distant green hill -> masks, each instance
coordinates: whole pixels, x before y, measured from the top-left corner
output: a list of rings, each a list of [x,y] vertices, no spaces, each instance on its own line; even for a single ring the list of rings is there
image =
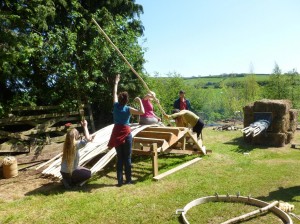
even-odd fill
[[[211,88],[209,87],[216,88],[220,88],[221,84],[230,85],[234,83],[236,84],[234,85],[238,85],[239,82],[244,81],[245,77],[249,75],[250,74],[225,74],[221,75],[213,76],[191,77],[184,77],[185,83],[188,85],[193,85],[196,83],[204,88]],[[263,86],[267,84],[269,79],[270,74],[255,74],[257,83],[261,86]]]

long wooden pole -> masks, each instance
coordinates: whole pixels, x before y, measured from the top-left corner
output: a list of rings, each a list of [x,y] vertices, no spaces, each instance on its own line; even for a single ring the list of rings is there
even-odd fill
[[[257,216],[265,213],[268,212],[269,209],[273,208],[273,207],[278,205],[280,203],[277,201],[275,201],[270,204],[264,207],[251,212],[240,216],[238,217],[233,218],[222,223],[223,224],[230,224],[239,222],[252,217],[255,216]]]
[[[118,53],[125,62],[129,67],[131,70],[138,78],[143,84],[144,86],[150,94],[150,90],[151,91],[145,82],[135,70],[128,61],[118,48],[111,40],[100,26],[93,17],[92,20],[94,22],[98,29],[100,33],[102,33],[106,39],[113,47]],[[163,109],[158,101],[157,102],[158,106],[160,110],[161,110],[164,115],[166,115],[165,111]]]

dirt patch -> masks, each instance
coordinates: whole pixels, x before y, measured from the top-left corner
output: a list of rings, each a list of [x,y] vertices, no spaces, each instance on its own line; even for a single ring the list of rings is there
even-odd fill
[[[62,151],[62,144],[52,144],[50,145],[46,145],[41,148],[40,147],[33,151],[29,153],[24,154],[12,155],[18,160],[18,176],[12,178],[6,179],[3,178],[3,171],[1,166],[0,169],[0,200],[7,202],[19,199],[32,192],[43,187],[48,186],[45,188],[54,188],[62,184],[56,179],[46,178],[41,175],[42,170],[47,167],[36,170],[36,167],[46,161],[52,158],[58,154]],[[1,155],[0,158],[0,166],[2,162],[2,159],[6,157]]]

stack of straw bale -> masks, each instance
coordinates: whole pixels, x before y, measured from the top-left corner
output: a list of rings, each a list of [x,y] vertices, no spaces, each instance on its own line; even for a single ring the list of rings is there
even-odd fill
[[[268,130],[255,137],[251,136],[246,137],[244,134],[245,141],[251,143],[261,145],[280,147],[284,146],[286,144],[290,143],[293,138],[295,132],[297,127],[297,123],[298,113],[296,109],[291,109],[293,104],[288,100],[274,100],[262,99],[264,100],[257,101],[252,104],[247,105],[243,108],[244,114],[244,127],[248,127],[252,123],[254,122],[255,113],[260,112],[264,112],[271,113],[272,117],[271,125],[269,126]]]

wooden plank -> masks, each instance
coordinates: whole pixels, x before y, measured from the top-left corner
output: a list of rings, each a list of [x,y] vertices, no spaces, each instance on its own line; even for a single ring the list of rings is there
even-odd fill
[[[295,144],[291,144],[291,148],[295,148],[296,149],[300,148],[300,144],[299,144],[293,143]]]
[[[186,137],[185,135],[182,139],[182,150],[186,150]]]
[[[38,111],[45,110],[60,109],[60,107],[58,106],[27,106],[29,107],[21,106],[16,106],[18,107],[11,108],[10,111],[18,111],[16,112],[23,111]]]
[[[135,137],[134,136],[133,141],[134,146],[135,144],[139,144],[140,143],[144,145],[145,144],[150,145],[154,143],[157,143],[157,147],[160,148],[158,151],[163,151],[169,147],[169,146],[168,142],[164,139],[151,138]]]
[[[41,124],[37,124],[36,127],[33,128],[29,130],[21,132],[24,135],[36,134],[38,133],[45,132],[45,130],[61,120],[62,120],[67,117],[64,117],[60,118],[53,118]]]
[[[199,161],[200,160],[202,159],[198,157],[199,158],[196,158],[183,164],[176,167],[170,170],[158,175],[153,177],[153,179],[158,181],[159,180],[169,175],[182,169]]]
[[[188,133],[187,131],[187,135],[189,135],[192,139],[194,142],[193,142],[196,146],[198,149],[202,151],[204,155],[206,154],[205,147],[200,146],[197,140],[197,137],[189,131]]]
[[[142,150],[136,149],[132,149],[132,153],[137,155],[141,155],[152,156],[153,154],[153,152],[149,150]]]
[[[39,111],[48,110],[52,110],[63,109],[59,106],[27,106],[29,107],[23,106],[19,106],[17,107],[11,108],[10,111]],[[81,106],[85,108],[86,107],[84,104]]]
[[[1,154],[12,153],[26,153],[30,152],[30,147],[22,145],[23,144],[14,144],[7,142],[3,142],[5,143],[0,144],[0,152]]]
[[[176,149],[168,148],[168,149],[163,152],[166,153],[171,153],[176,154],[191,155],[203,155],[203,152],[201,151],[185,150]]]
[[[0,124],[4,124],[12,122],[28,121],[31,120],[43,119],[57,117],[62,117],[66,116],[79,115],[79,112],[69,112],[67,113],[58,113],[44,114],[40,115],[26,116],[18,117],[20,116],[15,116],[7,118],[0,119]]]
[[[163,132],[170,132],[177,136],[178,136],[178,135],[180,131],[180,129],[175,127],[147,127],[149,128],[145,129],[145,131]]]
[[[137,133],[136,137],[154,138],[159,139],[165,139],[168,143],[170,145],[174,144],[177,140],[177,138],[173,133],[169,132],[162,132],[146,131],[140,131],[142,132]]]
[[[1,124],[6,126],[17,125],[22,125],[26,124],[30,125],[34,127],[39,124],[45,121],[45,119],[38,119],[36,120],[17,121],[12,121],[8,123],[3,124]],[[69,116],[71,117],[67,117],[62,121],[66,122],[73,121],[79,121],[79,118],[76,116]],[[87,120],[87,117],[86,118]]]
[[[28,137],[23,135],[24,134],[16,133],[12,133],[5,131],[0,130],[0,136],[10,138],[25,140],[29,140],[32,139]]]

